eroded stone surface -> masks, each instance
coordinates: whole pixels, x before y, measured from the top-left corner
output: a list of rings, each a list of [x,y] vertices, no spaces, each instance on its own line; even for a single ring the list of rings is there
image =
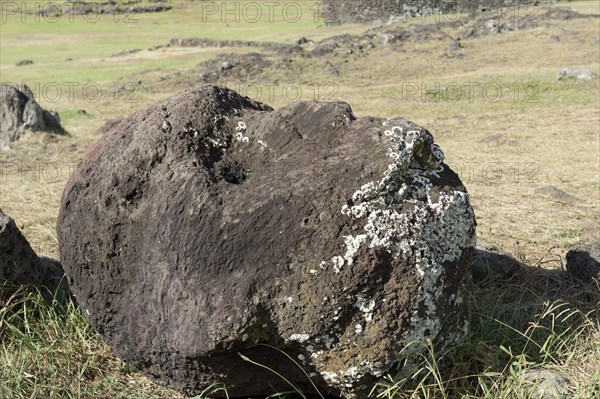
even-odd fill
[[[291,388],[274,373],[251,363],[248,359],[277,371],[306,393],[319,392],[351,398],[364,398],[382,375],[395,372],[400,350],[411,341],[420,349],[429,339],[438,344],[448,344],[464,335],[465,314],[460,292],[474,241],[475,222],[466,191],[455,173],[443,163],[443,154],[428,131],[404,119],[356,118],[347,103],[296,103],[276,111],[221,87],[192,88],[131,116],[105,135],[87,154],[64,191],[58,225],[60,252],[73,290],[92,323],[124,359],[147,374],[187,393],[197,393],[211,383],[224,382],[231,397],[266,395]]]

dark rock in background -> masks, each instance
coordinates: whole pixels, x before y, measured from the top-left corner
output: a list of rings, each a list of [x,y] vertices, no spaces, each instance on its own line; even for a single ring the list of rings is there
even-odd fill
[[[21,60],[16,63],[16,66],[23,66],[30,65],[34,63],[34,61],[30,60]]]
[[[60,288],[65,294],[68,290],[62,267],[58,261],[44,257],[38,257],[27,240],[18,229],[13,219],[7,215],[0,209],[0,284],[7,283],[15,285],[31,285],[39,287],[46,287],[50,293],[56,292]]]
[[[401,356],[417,355],[431,340],[438,348],[460,341],[466,332],[466,309],[460,293],[467,276],[475,232],[475,221],[467,193],[457,175],[443,163],[443,154],[428,131],[404,119],[356,118],[347,103],[298,102],[276,111],[224,88],[212,86],[186,90],[158,104],[133,114],[101,138],[80,163],[64,191],[57,229],[61,258],[73,290],[90,321],[125,361],[148,375],[186,393],[196,394],[215,382],[224,382],[231,397],[264,396],[291,388],[280,377],[256,363],[282,374],[306,394],[329,394],[351,398],[364,398],[383,375],[396,373],[401,350],[411,342],[416,343]]]
[[[0,148],[8,146],[12,142],[19,140],[26,131],[46,131],[61,134],[66,133],[60,122],[60,118],[56,112],[42,109],[35,100],[33,94],[29,88],[25,85],[18,87],[14,85],[0,83]]]
[[[600,242],[578,245],[570,249],[566,256],[567,263],[566,266],[568,272],[575,278],[584,282],[591,282],[594,278],[600,280]]]
[[[232,80],[235,82],[243,82],[250,81],[259,77],[272,63],[269,59],[261,54],[257,53],[235,54],[231,53],[221,55],[213,59],[203,62],[197,66],[201,82],[207,83],[214,83],[220,80]]]

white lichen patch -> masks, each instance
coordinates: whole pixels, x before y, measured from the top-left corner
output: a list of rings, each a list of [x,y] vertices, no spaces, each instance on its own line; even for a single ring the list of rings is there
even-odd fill
[[[367,182],[351,196],[352,205],[342,206],[342,213],[354,219],[366,218],[365,233],[354,236],[344,236],[346,249],[344,256],[333,256],[334,271],[339,272],[345,264],[352,265],[354,256],[364,242],[369,248],[384,247],[395,257],[402,255],[410,255],[410,243],[403,239],[402,235],[406,232],[404,228],[410,226],[411,220],[408,215],[399,213],[393,206],[408,202],[414,203],[428,199],[428,189],[433,186],[427,176],[438,175],[443,169],[443,153],[437,145],[428,143],[428,134],[417,130],[404,131],[397,126],[385,131],[385,135],[391,138],[392,145],[386,153],[393,159],[380,182]]]
[[[288,341],[294,341],[299,343],[303,343],[309,340],[310,339],[310,335],[309,334],[301,333],[294,333],[296,334],[292,334],[288,339]]]
[[[364,317],[367,322],[372,321],[373,315],[375,308],[376,304],[375,300],[371,299],[367,299],[363,294],[358,294],[357,299],[355,303],[355,307],[357,307],[364,315]]]
[[[211,146],[215,148],[220,149],[223,153],[229,145],[228,143],[229,139],[223,136],[220,130],[220,126],[229,119],[226,115],[222,115],[218,114],[211,119],[210,126],[203,129],[204,140]],[[186,132],[194,137],[199,137],[200,132],[191,125],[186,127]]]
[[[211,137],[207,137],[208,142],[214,147],[219,148],[221,148],[223,151],[227,146],[228,145],[224,142],[218,139],[215,139]]]
[[[332,384],[338,384],[340,383],[338,375],[336,372],[322,371],[320,373],[323,378],[327,383]]]
[[[249,143],[249,137],[245,136],[244,133],[246,131],[247,127],[245,123],[246,122],[241,121],[237,124],[239,125],[236,128],[236,132],[235,136],[237,141],[241,141],[245,143]]]
[[[363,326],[360,324],[356,324],[355,327],[355,334],[361,334],[363,330]]]
[[[373,366],[371,363],[364,359],[357,365],[352,366],[345,370],[333,371],[321,371],[320,374],[328,383],[343,385],[347,388],[352,388],[355,386],[355,382],[367,375],[371,375],[377,377],[382,377],[387,371]]]
[[[335,273],[339,273],[341,270],[344,264],[344,258],[340,256],[335,256],[332,258],[333,268]]]
[[[439,177],[443,169],[444,153],[434,144],[430,134],[422,130],[405,130],[399,126],[395,126],[384,132],[392,142],[387,154],[392,160],[381,180],[363,184],[342,208],[342,213],[357,222],[363,221],[361,233],[344,237],[345,252],[321,263],[321,269],[328,270],[331,263],[334,273],[339,273],[345,267],[351,267],[360,248],[364,245],[368,248],[383,248],[394,259],[404,259],[414,266],[416,275],[421,279],[412,308],[412,314],[404,341],[424,343],[438,336],[442,327],[439,317],[438,304],[444,291],[444,264],[458,261],[464,249],[469,246],[474,234],[474,216],[466,193],[459,190],[434,188],[431,177]],[[363,314],[366,322],[372,321],[377,305],[373,299],[358,294],[355,305]],[[339,380],[348,373],[357,376],[368,374],[381,376],[386,370],[374,369],[367,363],[334,373]],[[363,324],[354,325],[354,333],[363,332]]]

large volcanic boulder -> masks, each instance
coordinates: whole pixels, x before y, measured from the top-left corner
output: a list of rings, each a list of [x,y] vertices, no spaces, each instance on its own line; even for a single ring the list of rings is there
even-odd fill
[[[0,148],[8,146],[12,142],[20,139],[24,132],[29,131],[45,131],[64,134],[66,130],[61,126],[59,117],[56,112],[42,109],[35,100],[32,92],[26,85],[18,86],[2,83],[0,83]]]
[[[44,257],[38,257],[18,228],[14,220],[0,209],[0,285],[8,283],[14,285],[32,285],[40,287],[46,287],[50,292],[55,293],[60,287],[61,293],[65,293],[69,290],[64,281],[64,273],[60,264],[55,260]],[[1,296],[7,292],[2,292]]]
[[[78,166],[64,191],[58,223],[59,251],[73,290],[92,324],[127,362],[149,375],[187,393],[197,393],[213,383],[224,382],[231,397],[262,395],[291,389],[278,373],[308,394],[317,391],[350,398],[365,398],[380,376],[396,372],[401,350],[406,344],[419,351],[429,341],[442,346],[462,337],[466,324],[464,304],[460,295],[474,242],[475,220],[468,196],[457,175],[443,163],[443,154],[428,131],[404,119],[355,118],[348,103],[299,102],[276,111],[222,87],[191,88],[128,118],[100,139]]]

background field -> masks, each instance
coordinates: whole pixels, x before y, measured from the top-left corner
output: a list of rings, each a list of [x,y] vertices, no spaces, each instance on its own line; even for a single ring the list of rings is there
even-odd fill
[[[463,40],[462,57],[445,57],[448,39],[401,43],[392,51],[389,46],[375,46],[368,55],[335,53],[326,59],[290,57],[302,69],[292,78],[272,65],[257,79],[227,81],[235,89],[250,81],[263,87],[260,100],[278,108],[290,103],[290,94],[277,89],[270,99],[264,86],[275,83],[301,91],[300,100],[340,100],[350,103],[357,116],[403,116],[429,129],[446,154],[447,163],[459,173],[469,192],[478,219],[478,237],[503,249],[532,267],[526,280],[472,288],[473,321],[468,344],[449,355],[461,376],[444,374],[444,390],[437,384],[417,395],[439,397],[442,391],[467,397],[527,397],[527,391],[518,380],[516,368],[550,367],[567,374],[574,397],[591,398],[600,391],[600,338],[598,289],[582,288],[555,271],[563,267],[565,253],[572,244],[600,240],[600,81],[559,81],[556,74],[564,67],[581,67],[600,73],[600,26],[597,18],[556,20],[535,28]],[[257,14],[242,15],[240,21],[221,21],[221,15],[208,15],[200,1],[171,1],[172,11],[150,14],[108,15],[92,23],[81,16],[64,16],[53,22],[29,14],[22,18],[3,13],[0,35],[0,81],[28,84],[43,107],[57,110],[69,136],[28,135],[9,150],[0,152],[0,208],[13,217],[38,254],[58,257],[55,227],[61,193],[73,167],[100,135],[97,130],[108,119],[127,115],[180,90],[179,72],[188,79],[198,64],[223,54],[263,51],[255,47],[154,47],[167,44],[172,38],[198,37],[250,40],[292,44],[302,37],[316,41],[344,33],[360,35],[373,27],[365,25],[326,26],[316,12],[316,1],[280,1],[281,9],[288,3],[302,4],[302,16],[294,23],[276,12],[271,23],[266,8],[258,22],[250,22]],[[146,380],[118,360],[87,324],[76,307],[52,308],[24,294],[16,296],[0,310],[0,397],[181,397]],[[599,1],[579,1],[554,3],[588,14],[600,14]],[[472,100],[463,93],[471,86],[501,88],[497,93],[475,89]],[[568,195],[557,195],[539,188],[554,186]],[[403,26],[433,22],[416,19],[397,23]],[[462,36],[463,27],[446,30],[453,37]],[[463,96],[455,100],[448,88],[462,90]],[[17,67],[17,61],[31,59],[34,64]],[[141,50],[119,56],[114,54],[135,49]],[[21,309],[10,317],[9,309]],[[254,87],[247,95],[259,94]]]

